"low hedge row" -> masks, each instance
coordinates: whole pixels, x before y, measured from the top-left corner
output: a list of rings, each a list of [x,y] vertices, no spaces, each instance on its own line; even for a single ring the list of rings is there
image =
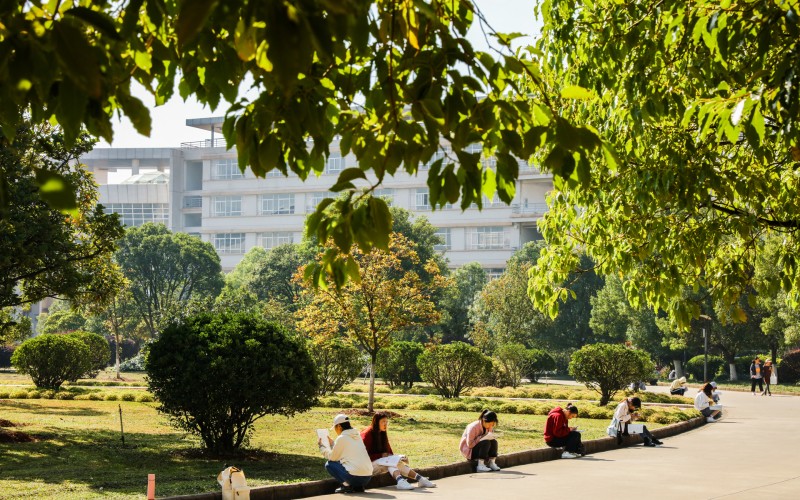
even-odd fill
[[[478,413],[488,407],[500,413],[515,414],[546,415],[556,404],[548,402],[537,402],[490,400],[478,398],[467,398],[450,400],[437,398],[409,398],[397,397],[383,398],[379,397],[375,399],[374,409],[394,409],[445,411],[458,411]],[[665,407],[654,408],[648,407],[638,411],[643,421],[665,424],[683,422],[699,415],[697,410]],[[319,406],[340,409],[355,408],[362,409],[367,408],[368,401],[366,397],[358,395],[325,396],[319,400]],[[589,403],[578,403],[581,418],[610,420],[613,416],[615,404],[602,407]]]
[[[560,386],[561,387],[543,386],[541,387],[522,387],[515,389],[508,387],[504,388],[484,387],[475,388],[464,393],[465,396],[474,397],[521,398],[528,399],[552,399],[573,401],[586,400],[599,400],[599,394],[592,390],[580,387]],[[646,391],[640,391],[634,395],[638,397],[644,402],[649,403],[680,404],[691,404],[692,400],[687,397],[674,396]],[[427,386],[415,386],[407,390],[400,388],[392,390],[387,386],[382,385],[375,388],[376,394],[400,394],[423,395],[438,395],[434,388]],[[360,384],[349,384],[341,390],[348,392],[368,392],[368,386]],[[635,394],[629,391],[622,391],[615,395],[614,400],[618,401]]]
[[[78,392],[65,390],[59,391],[31,389],[20,389],[8,390],[0,389],[0,399],[41,399],[74,400],[109,401],[124,401],[147,402],[153,402],[154,398],[151,394],[144,392],[139,392],[135,393],[129,392]]]

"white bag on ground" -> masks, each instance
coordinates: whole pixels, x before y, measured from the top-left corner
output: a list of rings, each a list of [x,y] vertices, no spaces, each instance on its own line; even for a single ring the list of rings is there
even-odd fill
[[[242,470],[232,465],[221,472],[216,479],[222,488],[222,496],[223,500],[249,500],[250,496],[250,488],[246,486],[246,479]]]

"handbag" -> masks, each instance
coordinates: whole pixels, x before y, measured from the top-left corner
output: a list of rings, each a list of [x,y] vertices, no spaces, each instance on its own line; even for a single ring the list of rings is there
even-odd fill
[[[619,433],[619,422],[617,418],[613,418],[610,425],[608,426],[606,430],[607,434],[611,437],[617,437]]]

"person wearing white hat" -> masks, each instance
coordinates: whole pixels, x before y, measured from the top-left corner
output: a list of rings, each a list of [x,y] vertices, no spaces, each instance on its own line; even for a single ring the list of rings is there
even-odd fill
[[[338,437],[334,440],[328,437],[330,447],[323,446],[321,438],[318,442],[320,451],[327,460],[324,468],[342,485],[335,491],[338,493],[362,492],[372,477],[373,465],[358,431],[352,428],[348,415],[339,414],[334,417],[333,428]]]

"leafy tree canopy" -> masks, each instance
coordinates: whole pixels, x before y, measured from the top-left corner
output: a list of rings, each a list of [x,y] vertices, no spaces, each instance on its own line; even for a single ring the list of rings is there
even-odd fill
[[[83,133],[68,147],[60,130],[49,125],[33,126],[25,124],[14,131],[10,138],[0,138],[0,174],[13,181],[0,186],[0,198],[6,202],[0,204],[0,307],[12,307],[35,303],[47,297],[67,298],[77,304],[105,301],[112,295],[120,277],[111,257],[122,231],[116,215],[107,215],[97,203],[97,192],[91,175],[82,168],[73,166],[79,156],[90,150],[95,142]],[[59,188],[61,177],[69,181],[79,202],[77,207],[68,214],[64,214],[42,201],[40,193]]]
[[[758,290],[771,294],[782,287],[794,308],[800,301],[800,269],[797,265],[800,164],[800,133],[797,125],[800,114],[800,49],[799,2],[795,0],[689,1],[542,0],[537,9],[545,22],[538,48],[553,73],[548,77],[573,87],[585,98],[563,112],[572,120],[597,128],[604,142],[605,161],[573,162],[577,176],[566,180],[556,174],[550,209],[540,230],[550,244],[535,272],[533,294],[536,304],[555,313],[559,288],[567,274],[576,267],[578,248],[598,262],[599,272],[626,274],[625,293],[635,306],[641,300],[666,312],[684,328],[701,313],[700,303],[682,300],[682,287],[707,288],[715,303],[730,309],[729,318],[740,322],[747,316],[738,299],[752,282],[756,257],[762,252],[766,235],[781,234],[783,241],[773,264],[782,271]]]

